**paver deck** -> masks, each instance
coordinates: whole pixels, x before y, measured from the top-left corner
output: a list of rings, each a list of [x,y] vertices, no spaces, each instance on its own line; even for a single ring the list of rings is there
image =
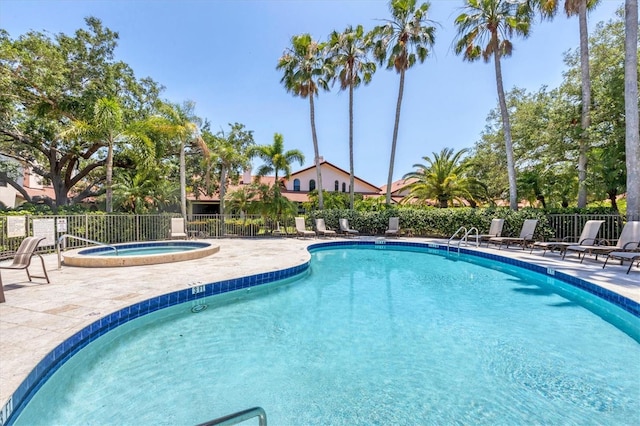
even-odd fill
[[[52,284],[43,284],[42,280],[26,281],[26,271],[2,271],[6,298],[6,303],[0,304],[0,404],[4,405],[15,390],[42,358],[59,344],[87,325],[106,315],[135,303],[163,294],[193,286],[296,266],[309,260],[308,245],[329,240],[325,239],[307,239],[275,238],[271,239],[220,239],[211,241],[220,247],[220,252],[206,258],[175,263],[117,268],[84,268],[64,266],[58,270],[57,255],[45,255],[45,261]],[[529,254],[529,250],[487,248],[482,246],[481,250],[534,263],[582,278],[640,303],[640,269],[634,266],[629,275],[625,274],[627,267],[614,263],[602,270],[602,260],[587,259],[581,265],[575,256],[562,260],[557,254],[548,253],[543,257],[540,251]],[[444,244],[442,240],[413,238],[406,240]],[[34,272],[38,274],[39,261],[32,266]]]

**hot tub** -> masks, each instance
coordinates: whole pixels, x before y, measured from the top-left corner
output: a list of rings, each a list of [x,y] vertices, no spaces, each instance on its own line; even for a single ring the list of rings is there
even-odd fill
[[[175,262],[203,258],[219,251],[219,247],[207,242],[179,241],[161,241],[157,242],[147,242],[106,245],[75,250],[63,253],[63,263],[67,266],[94,267],[107,267],[136,266]]]

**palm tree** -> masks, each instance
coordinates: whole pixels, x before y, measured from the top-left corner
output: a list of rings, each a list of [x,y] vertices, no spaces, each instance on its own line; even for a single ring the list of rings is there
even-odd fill
[[[150,167],[140,167],[134,170],[118,174],[114,180],[114,198],[116,206],[121,210],[137,214],[142,214],[160,211],[164,207],[177,204],[177,195],[176,186],[169,180],[162,178],[163,172],[158,166],[152,166]]]
[[[349,149],[350,171],[350,208],[354,209],[354,162],[353,139],[353,92],[363,81],[365,85],[370,83],[373,74],[377,70],[374,62],[369,61],[369,53],[372,46],[371,38],[365,35],[362,25],[358,25],[355,29],[349,25],[342,34],[334,31],[330,34],[329,45],[330,59],[333,66],[338,68],[337,73],[337,78],[340,82],[341,90],[349,89]]]
[[[107,150],[105,162],[105,197],[105,209],[107,213],[113,212],[113,179],[114,153],[118,145],[124,149],[127,144],[135,147],[137,155],[146,162],[153,160],[153,145],[146,134],[144,121],[126,121],[120,102],[114,98],[103,97],[98,99],[94,105],[92,113],[88,121],[74,120],[68,130],[62,133],[62,137],[82,137],[103,143]]]
[[[209,170],[213,164],[219,167],[219,172],[220,215],[224,215],[225,211],[225,194],[228,181],[236,178],[240,170],[248,168],[250,164],[250,159],[249,155],[254,144],[252,131],[248,131],[244,129],[244,125],[237,123],[231,125],[231,130],[226,134],[223,129],[214,136],[207,130],[203,131],[203,138],[207,143],[211,152],[210,165],[207,169],[207,187],[209,186],[208,181]]]
[[[309,98],[310,110],[310,118],[314,151],[314,161],[316,169],[318,187],[322,188],[319,151],[315,123],[315,116],[314,97],[318,95],[320,89],[328,90],[327,76],[332,75],[329,63],[324,56],[325,44],[316,41],[308,34],[293,36],[291,40],[292,46],[286,49],[283,55],[278,62],[277,69],[285,71],[281,81],[289,93],[304,98]],[[323,210],[323,199],[320,191],[319,208]]]
[[[284,151],[284,143],[282,134],[274,133],[274,141],[272,145],[263,145],[252,147],[249,152],[251,157],[259,157],[264,163],[257,171],[257,176],[265,176],[275,172],[275,184],[278,185],[278,172],[283,171],[286,178],[290,177],[291,171],[291,163],[295,161],[302,165],[304,161],[304,156],[302,152],[296,149]]]
[[[638,61],[637,57],[638,35],[638,0],[626,0],[625,5],[625,107],[626,127],[625,144],[627,175],[627,220],[640,220],[640,138],[638,104]]]
[[[589,143],[589,129],[591,121],[590,115],[591,103],[591,86],[589,60],[587,14],[587,10],[593,10],[600,0],[564,0],[564,5],[565,11],[568,17],[578,15],[579,20],[581,73],[581,97],[582,101],[581,120],[581,128],[582,132],[580,140],[578,163],[578,207],[582,208],[586,207],[587,201],[587,188],[586,184],[587,168],[587,158]],[[544,18],[552,18],[555,14],[557,10],[559,1],[557,0],[534,0]]]
[[[503,86],[501,64],[501,58],[510,56],[513,48],[510,37],[514,35],[528,36],[530,25],[530,9],[527,4],[514,3],[504,0],[466,0],[466,5],[463,13],[456,18],[455,23],[458,28],[458,38],[454,48],[456,54],[462,54],[464,60],[475,61],[481,57],[488,63],[493,56],[496,77],[496,81],[504,135],[507,164],[509,187],[510,208],[516,211],[518,207],[517,186],[510,123]]]
[[[427,164],[413,164],[418,169],[403,176],[404,180],[414,180],[407,187],[410,191],[405,200],[416,199],[423,202],[432,199],[438,200],[439,206],[446,209],[453,200],[470,200],[475,202],[477,190],[481,185],[475,178],[465,175],[472,163],[466,161],[462,161],[462,157],[467,153],[469,149],[464,149],[454,153],[452,148],[445,148],[439,153],[433,153],[433,158],[423,157]]]
[[[427,18],[430,3],[426,2],[416,9],[416,0],[390,0],[390,9],[393,19],[387,20],[385,25],[376,27],[373,31],[373,35],[376,40],[374,47],[374,55],[381,65],[386,61],[387,69],[395,69],[400,75],[400,81],[396,109],[387,186],[386,203],[391,204],[391,190],[401,107],[404,88],[405,72],[419,60],[422,64],[430,53],[429,49],[433,46],[435,39],[435,28]]]
[[[209,159],[209,152],[206,144],[199,133],[198,126],[201,120],[194,114],[195,103],[191,101],[187,101],[182,105],[166,103],[161,103],[158,107],[159,115],[152,118],[152,123],[156,129],[169,139],[179,143],[180,190],[181,210],[182,217],[186,219],[186,162],[185,158],[186,152],[186,146],[190,145],[201,150],[205,159]]]

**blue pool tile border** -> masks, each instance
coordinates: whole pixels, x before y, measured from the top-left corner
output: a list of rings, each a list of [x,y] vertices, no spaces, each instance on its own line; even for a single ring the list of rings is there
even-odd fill
[[[205,284],[187,288],[145,300],[107,315],[87,326],[73,335],[55,348],[42,359],[19,386],[12,396],[2,409],[0,419],[0,426],[11,425],[32,397],[55,371],[59,368],[72,356],[87,345],[108,332],[130,321],[156,311],[186,302],[201,299],[205,297],[262,285],[288,278],[294,277],[307,271],[310,265],[309,261],[290,268]]]
[[[31,398],[53,373],[72,356],[84,347],[106,333],[125,323],[150,313],[182,303],[241,289],[257,286],[296,276],[305,272],[311,264],[307,262],[290,268],[233,279],[225,280],[188,288],[148,299],[107,315],[84,328],[59,345],[43,358],[20,385],[1,411],[0,426],[12,424]],[[630,299],[582,279],[554,270],[550,273],[547,268],[519,260],[480,251],[474,251],[463,248],[456,248],[455,252],[512,265],[554,278],[601,298],[619,307],[635,316],[640,318],[640,304]],[[310,252],[338,247],[353,246],[371,246],[382,249],[388,246],[395,247],[412,247],[422,249],[429,249],[447,252],[448,246],[434,243],[391,241],[384,239],[372,240],[326,242],[313,244],[307,247]],[[140,243],[140,247],[150,243]]]

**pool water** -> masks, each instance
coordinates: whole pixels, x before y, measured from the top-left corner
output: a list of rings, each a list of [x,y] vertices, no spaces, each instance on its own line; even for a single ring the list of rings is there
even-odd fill
[[[137,256],[159,254],[175,253],[189,251],[193,250],[200,247],[181,246],[177,245],[165,246],[153,246],[133,248],[118,249],[117,256]],[[116,252],[113,250],[106,250],[91,255],[100,256],[109,256],[111,257],[116,256]]]
[[[365,248],[313,251],[310,272],[297,281],[199,301],[210,306],[194,314],[190,303],[163,310],[123,325],[88,345],[60,368],[41,388],[15,422],[21,425],[53,424],[78,425],[194,424],[254,406],[264,407],[271,425],[506,424],[634,424],[640,410],[640,344],[630,336],[640,330],[640,319],[547,277],[503,265],[498,270],[487,268],[489,261],[398,250]],[[611,312],[618,318],[607,321],[591,312]],[[622,323],[629,335],[611,324]]]

